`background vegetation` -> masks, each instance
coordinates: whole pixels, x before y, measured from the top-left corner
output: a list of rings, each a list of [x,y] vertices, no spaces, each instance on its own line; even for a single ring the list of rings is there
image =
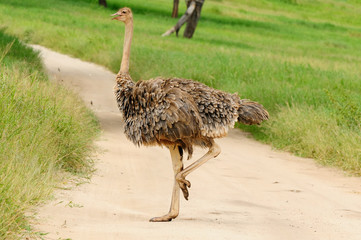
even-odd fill
[[[159,36],[178,20],[171,18],[172,0],[108,0],[108,8],[99,7],[96,0],[14,0],[8,1],[0,0],[0,24],[6,32],[15,35],[24,41],[39,44],[70,55],[101,64],[116,72],[119,68],[124,31],[124,26],[118,22],[110,21],[110,14],[115,12],[119,7],[126,6],[133,8],[135,23],[134,41],[132,46],[131,73],[134,79],[148,79],[156,76],[192,78],[217,88],[232,92],[237,92],[244,98],[249,98],[264,104],[271,114],[271,119],[260,127],[240,127],[251,132],[258,139],[302,156],[311,157],[323,164],[340,167],[350,173],[361,175],[361,38],[361,2],[356,0],[258,0],[207,0],[204,5],[201,18],[194,37],[190,40],[172,36],[165,38]],[[185,5],[181,2],[180,14],[185,11]]]
[[[29,207],[49,196],[53,188],[61,179],[60,171],[85,174],[91,170],[91,160],[88,158],[92,151],[93,141],[98,129],[95,119],[80,99],[65,89],[48,81],[37,53],[14,38],[0,31],[0,161],[0,239],[9,239],[18,238],[19,231],[30,231],[25,214]]]

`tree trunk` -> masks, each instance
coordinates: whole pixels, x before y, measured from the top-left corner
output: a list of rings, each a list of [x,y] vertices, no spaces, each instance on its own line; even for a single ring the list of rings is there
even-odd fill
[[[178,12],[179,0],[173,0],[173,7],[172,18],[177,18],[178,16]]]
[[[187,21],[194,11],[196,6],[196,2],[193,0],[191,0],[189,5],[185,13],[178,21],[175,26],[170,29],[163,34],[162,36],[168,36],[175,32],[177,32],[176,33],[178,37],[178,32],[184,23]]]
[[[188,19],[187,22],[186,28],[184,32],[183,36],[187,38],[192,38],[193,35],[195,31],[198,21],[200,17],[202,7],[205,0],[194,0],[196,1],[196,5],[195,10]],[[192,1],[188,1],[187,4],[188,7]]]
[[[101,5],[105,7],[107,7],[107,4],[106,0],[99,0],[99,5]]]

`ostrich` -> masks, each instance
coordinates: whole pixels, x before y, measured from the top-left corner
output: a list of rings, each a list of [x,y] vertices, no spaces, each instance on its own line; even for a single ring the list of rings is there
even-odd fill
[[[157,78],[144,81],[133,82],[129,73],[129,65],[130,51],[133,32],[133,17],[131,9],[125,7],[112,14],[115,20],[125,22],[125,34],[122,59],[120,69],[116,77],[116,85],[114,89],[118,106],[123,116],[125,123],[124,130],[126,137],[136,145],[153,146],[164,146],[168,148],[171,156],[174,173],[174,183],[170,209],[168,213],[162,216],[151,218],[150,222],[157,222],[170,221],[179,215],[179,198],[181,189],[185,199],[188,200],[190,183],[185,177],[210,159],[217,157],[220,153],[220,147],[214,142],[214,138],[225,137],[230,127],[233,127],[236,121],[246,124],[259,124],[264,120],[268,120],[268,113],[261,104],[241,98],[236,94],[231,94],[211,88],[196,81],[177,78]],[[187,167],[183,169],[183,153],[188,152],[188,159],[192,158],[193,146],[208,148],[208,152],[199,159]]]

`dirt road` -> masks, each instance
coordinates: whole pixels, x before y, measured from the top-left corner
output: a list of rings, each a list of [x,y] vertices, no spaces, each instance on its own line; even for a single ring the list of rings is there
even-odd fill
[[[247,134],[236,129],[231,131],[228,137],[217,141],[222,149],[222,153],[188,176],[192,184],[189,201],[181,200],[180,216],[171,222],[163,223],[150,223],[147,219],[167,213],[169,207],[173,180],[172,166],[168,150],[159,147],[147,148],[137,148],[127,141],[123,133],[121,117],[117,109],[113,93],[115,75],[102,67],[65,56],[40,47],[34,47],[41,50],[45,65],[51,77],[62,82],[78,93],[96,114],[100,121],[103,133],[97,144],[103,150],[96,165],[97,170],[90,183],[81,185],[70,190],[57,191],[55,200],[39,210],[37,230],[48,233],[44,239],[100,240],[115,239],[134,240],[145,239],[149,240],[178,239],[240,239],[244,240],[317,239],[354,240],[361,239],[361,178],[346,177],[338,171],[317,166],[312,160],[300,158],[272,150],[269,146],[257,142],[247,137]],[[195,159],[202,154],[204,150],[196,149]]]

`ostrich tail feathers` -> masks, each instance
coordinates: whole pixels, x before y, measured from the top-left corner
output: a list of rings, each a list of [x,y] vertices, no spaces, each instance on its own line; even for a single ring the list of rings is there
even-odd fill
[[[260,124],[263,120],[268,120],[269,116],[269,114],[265,108],[260,104],[259,103],[244,99],[243,99],[241,100],[240,101],[240,106],[238,109],[238,122],[248,125]]]

